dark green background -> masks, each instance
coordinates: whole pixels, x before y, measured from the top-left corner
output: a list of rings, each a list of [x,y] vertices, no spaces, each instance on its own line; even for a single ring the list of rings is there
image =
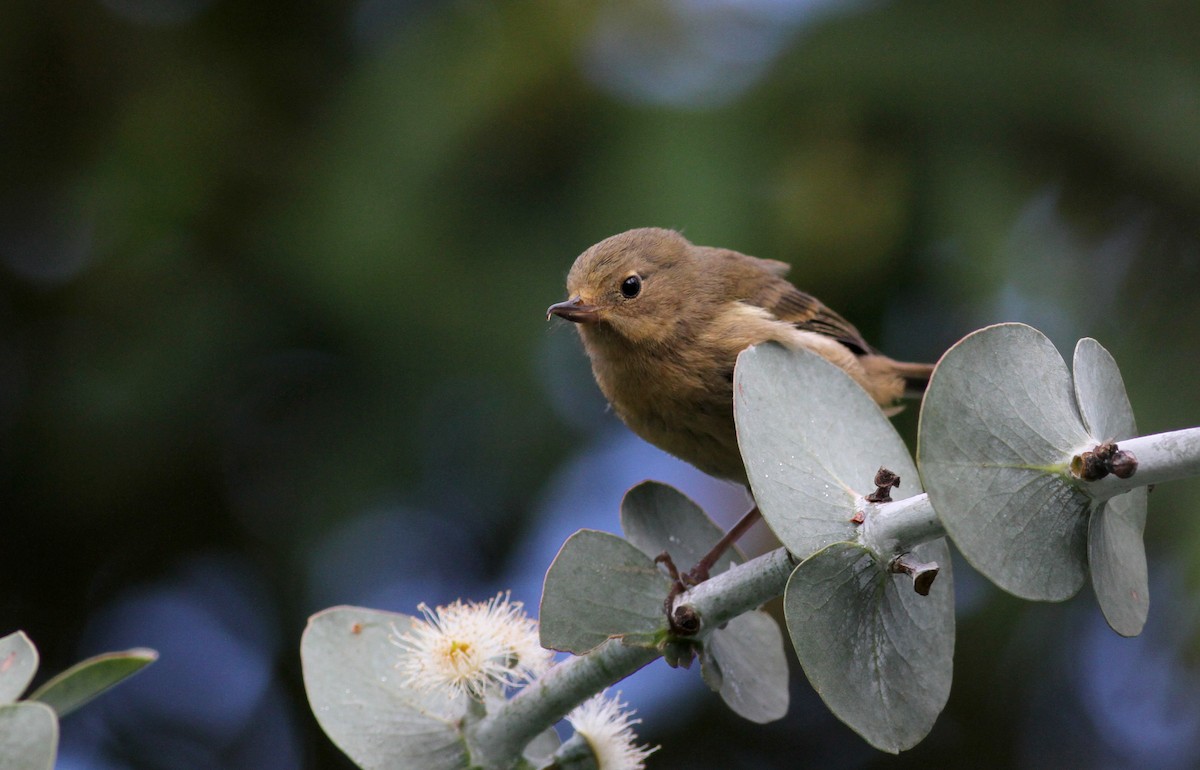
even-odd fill
[[[1017,2],[982,11],[951,0],[830,7],[779,1],[601,5],[568,1],[242,3],[225,0],[15,1],[0,14],[0,633],[23,627],[41,648],[46,673],[107,646],[156,645],[165,657],[143,675],[64,722],[64,768],[345,767],[308,712],[299,678],[298,639],[308,613],[351,600],[413,612],[416,602],[492,595],[512,582],[511,549],[565,509],[548,490],[571,461],[603,477],[596,442],[616,436],[569,329],[543,321],[575,255],[600,238],[637,225],[677,226],[695,241],[792,262],[792,278],[853,320],[894,357],[933,360],[959,337],[991,321],[1022,320],[1043,329],[1068,355],[1077,337],[1097,337],[1121,364],[1142,432],[1200,424],[1200,41],[1200,7],[1188,2]],[[954,688],[946,711],[925,744],[898,759],[875,753],[825,712],[797,672],[789,719],[766,727],[739,722],[712,696],[689,690],[665,711],[644,711],[643,738],[663,745],[653,768],[1191,766],[1200,761],[1198,482],[1159,487],[1150,498],[1151,617],[1143,638],[1123,641],[1106,630],[1088,592],[1064,606],[1031,605],[1000,594],[959,563],[960,617]],[[617,528],[616,504],[604,497],[607,517],[590,525]],[[914,408],[898,422],[913,437]]]

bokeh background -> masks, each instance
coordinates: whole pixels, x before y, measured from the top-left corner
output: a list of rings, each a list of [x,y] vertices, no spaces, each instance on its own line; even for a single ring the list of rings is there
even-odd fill
[[[991,321],[1022,320],[1043,329],[1067,355],[1078,337],[1097,337],[1120,362],[1143,433],[1200,424],[1200,6],[1186,2],[850,2],[763,0],[666,0],[659,2],[356,0],[298,3],[215,0],[9,0],[0,17],[0,634],[24,628],[43,652],[43,677],[100,650],[146,645],[162,651],[159,663],[63,722],[61,768],[348,768],[318,728],[304,700],[297,649],[307,615],[339,602],[397,610],[507,590],[536,608],[541,577],[564,537],[582,525],[615,530],[620,493],[645,477],[676,483],[725,522],[740,514],[746,499],[636,441],[605,409],[571,328],[543,319],[575,255],[606,235],[644,224],[681,228],[692,240],[792,262],[792,278],[853,320],[894,357],[933,360],[959,337]],[[741,723],[689,673],[656,664],[620,686],[645,719],[641,737],[663,745],[652,768],[1195,767],[1200,758],[1200,481],[1155,489],[1147,535],[1152,571],[1152,615],[1141,638],[1122,640],[1107,629],[1088,591],[1064,605],[1034,605],[1005,596],[958,561],[959,625],[954,685],[947,709],[924,744],[897,759],[875,752],[827,713],[795,667],[791,714],[772,726]],[[916,409],[898,419],[911,440]]]

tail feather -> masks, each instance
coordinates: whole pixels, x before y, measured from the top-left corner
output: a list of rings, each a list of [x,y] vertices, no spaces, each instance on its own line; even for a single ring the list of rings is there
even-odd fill
[[[925,364],[894,361],[894,372],[904,380],[904,396],[908,398],[920,398],[925,391],[934,368],[933,364]]]

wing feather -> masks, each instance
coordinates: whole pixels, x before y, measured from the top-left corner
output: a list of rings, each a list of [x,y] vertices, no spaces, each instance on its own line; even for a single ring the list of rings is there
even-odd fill
[[[790,267],[787,263],[748,256],[731,250],[708,247],[694,247],[696,254],[724,279],[726,291],[748,303],[764,309],[780,320],[792,323],[796,328],[828,336],[860,355],[876,353],[853,325],[814,297],[800,290],[783,277]]]
[[[778,319],[792,323],[796,328],[829,336],[860,355],[876,353],[853,325],[816,298],[798,289],[786,281],[771,281],[752,302],[764,308]]]

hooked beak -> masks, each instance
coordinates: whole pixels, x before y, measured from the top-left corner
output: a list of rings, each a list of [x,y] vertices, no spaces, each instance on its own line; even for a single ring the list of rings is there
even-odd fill
[[[598,309],[594,306],[584,303],[580,297],[576,295],[567,300],[551,305],[547,311],[547,321],[552,316],[557,316],[575,323],[596,323],[599,319]]]

